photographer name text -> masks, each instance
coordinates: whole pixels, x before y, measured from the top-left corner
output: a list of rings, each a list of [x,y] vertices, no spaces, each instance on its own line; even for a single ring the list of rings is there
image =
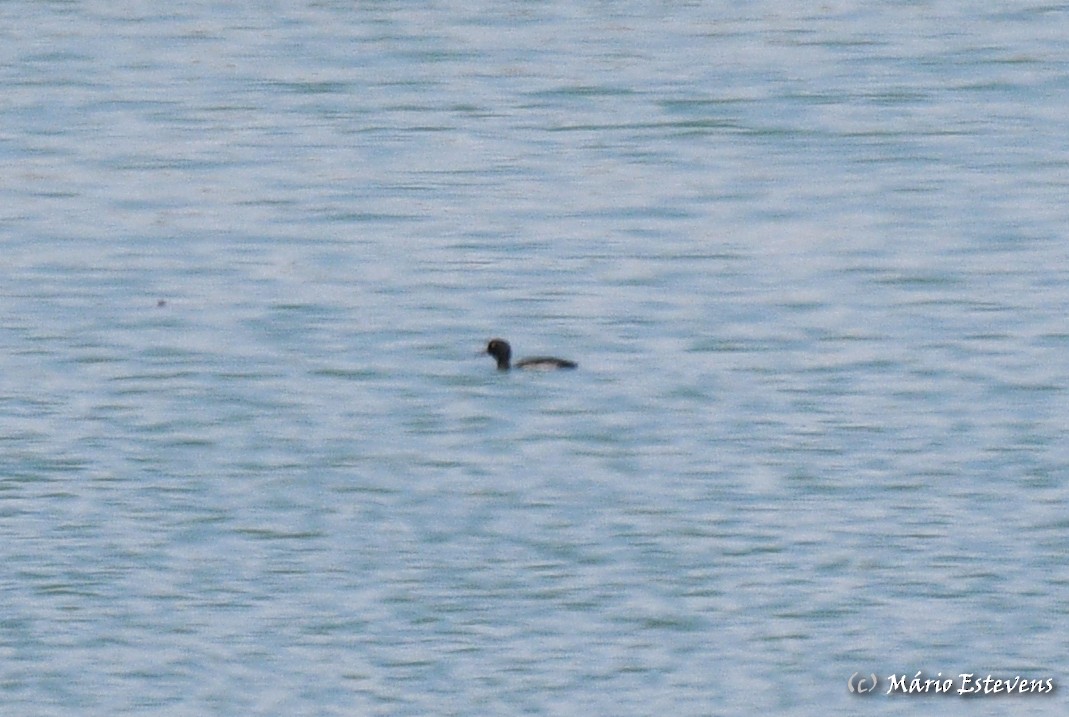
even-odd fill
[[[998,677],[991,675],[978,675],[974,673],[962,673],[949,677],[939,673],[934,677],[926,676],[921,670],[913,674],[891,674],[882,680],[874,673],[866,675],[856,671],[848,681],[848,688],[851,693],[862,695],[881,692],[885,695],[922,695],[929,694],[968,696],[1021,695],[1045,695],[1054,693],[1056,686],[1053,677],[1029,678],[1018,675],[1011,677]]]

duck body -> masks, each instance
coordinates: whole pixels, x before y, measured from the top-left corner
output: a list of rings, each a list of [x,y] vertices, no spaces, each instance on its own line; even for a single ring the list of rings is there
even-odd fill
[[[521,359],[514,364],[511,363],[511,348],[508,342],[502,339],[493,339],[487,344],[486,353],[494,357],[497,363],[497,369],[504,372],[513,368],[524,370],[547,370],[574,369],[578,367],[577,363],[567,360],[553,357],[539,356]]]

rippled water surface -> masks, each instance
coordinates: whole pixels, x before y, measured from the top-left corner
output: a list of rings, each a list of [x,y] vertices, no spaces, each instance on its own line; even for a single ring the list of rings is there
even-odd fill
[[[1069,324],[1069,13],[1058,5],[929,2],[725,3],[106,3],[100,1],[0,3],[0,711],[5,715],[396,715],[1065,714],[1069,607]],[[1053,678],[1053,697],[885,696],[888,675]],[[510,338],[518,354],[553,353],[579,361],[576,373],[499,373],[481,351],[491,336]],[[880,694],[859,698],[847,689],[851,674],[877,674]]]

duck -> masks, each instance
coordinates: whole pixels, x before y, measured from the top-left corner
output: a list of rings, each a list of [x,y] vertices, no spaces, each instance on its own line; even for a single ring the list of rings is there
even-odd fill
[[[511,345],[506,341],[498,337],[489,341],[485,352],[496,359],[498,371],[507,371],[511,368],[526,370],[549,370],[572,369],[578,368],[578,363],[569,360],[552,357],[538,356],[521,359],[514,364],[510,363],[511,357]]]

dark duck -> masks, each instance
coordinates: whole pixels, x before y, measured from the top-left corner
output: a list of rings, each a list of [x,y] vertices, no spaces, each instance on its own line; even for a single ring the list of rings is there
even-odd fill
[[[492,339],[488,344],[485,352],[495,358],[498,370],[506,371],[512,368],[527,370],[545,370],[574,369],[578,366],[575,362],[559,358],[540,356],[525,358],[511,364],[511,347],[507,341],[500,339]]]

